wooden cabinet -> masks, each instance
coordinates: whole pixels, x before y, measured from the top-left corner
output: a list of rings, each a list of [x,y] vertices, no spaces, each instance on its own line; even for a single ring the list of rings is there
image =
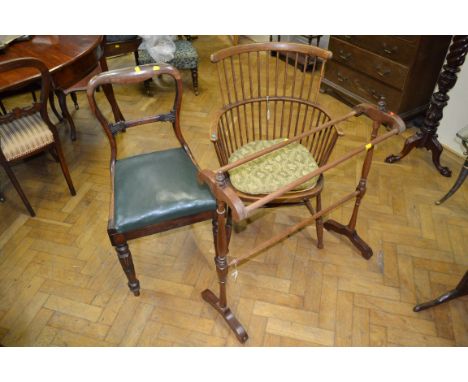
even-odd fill
[[[339,97],[348,103],[353,105],[364,102],[377,103],[383,95],[386,99],[388,109],[399,114],[402,118],[408,118],[425,111],[430,100],[452,36],[350,36],[330,36],[329,48],[333,53],[333,58],[327,65],[323,86],[323,90]]]

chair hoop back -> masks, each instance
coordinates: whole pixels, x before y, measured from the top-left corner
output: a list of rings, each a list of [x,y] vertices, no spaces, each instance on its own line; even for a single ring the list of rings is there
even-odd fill
[[[282,42],[271,42],[240,45],[221,50],[211,55],[211,61],[217,65],[220,89],[223,105],[211,133],[211,137],[221,165],[226,165],[233,152],[249,142],[257,140],[270,140],[282,138],[291,138],[331,120],[330,116],[317,102],[326,62],[332,56],[331,52],[318,47],[302,44]],[[338,136],[335,126],[309,136],[300,142],[310,151],[319,165],[326,163]]]
[[[271,42],[240,45],[223,49],[211,55],[211,62],[217,64],[221,94],[224,105],[235,103],[247,99],[255,99],[270,96],[296,98],[316,102],[326,63],[333,56],[330,51],[317,47],[303,44],[282,42]],[[314,74],[320,66],[320,74],[316,80]]]

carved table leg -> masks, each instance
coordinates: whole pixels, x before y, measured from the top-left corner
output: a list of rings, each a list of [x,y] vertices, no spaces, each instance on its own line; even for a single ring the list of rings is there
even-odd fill
[[[57,118],[60,123],[63,119],[63,118],[57,110],[55,104],[55,100],[54,93],[52,90],[49,94],[49,103],[52,110],[54,114]]]
[[[7,113],[7,111],[0,98],[0,109],[2,113],[2,114],[6,115]]]
[[[456,287],[456,288],[440,296],[433,300],[417,305],[413,309],[413,311],[418,312],[432,307],[443,303],[462,296],[468,295],[468,271],[467,271]]]
[[[449,97],[447,94],[454,86],[457,80],[457,74],[460,70],[460,66],[464,63],[466,55],[468,51],[468,36],[454,36],[447,55],[445,64],[437,82],[438,87],[438,91],[432,95],[431,101],[421,130],[407,140],[401,153],[397,155],[391,155],[385,159],[387,163],[393,163],[399,161],[409,153],[415,147],[421,148],[423,147],[432,152],[432,157],[433,163],[439,172],[444,176],[450,177],[451,173],[450,169],[440,164],[440,156],[443,149],[437,138],[437,129],[443,116],[443,109],[448,103]]]
[[[64,117],[67,121],[69,125],[70,129],[70,136],[72,141],[76,141],[76,128],[74,124],[74,122],[68,110],[66,100],[66,95],[61,90],[57,90],[56,93],[62,113]]]
[[[118,105],[115,98],[115,94],[114,94],[112,85],[108,84],[104,85],[102,85],[103,91],[111,106],[114,117],[115,122],[122,121],[124,121],[124,118]]]
[[[132,256],[127,243],[126,243],[115,246],[116,250],[121,265],[123,270],[127,277],[129,289],[133,292],[135,296],[140,296],[140,285],[139,281],[136,277]]]
[[[454,194],[460,187],[464,182],[468,174],[468,159],[467,157],[464,164],[456,181],[452,187],[444,197],[434,203],[437,205],[441,204]]]
[[[228,307],[227,303],[226,286],[229,266],[227,261],[228,245],[228,232],[229,228],[226,227],[226,221],[227,209],[224,202],[218,201],[217,219],[213,221],[213,230],[215,249],[216,254],[215,259],[216,268],[219,282],[219,299],[211,290],[207,289],[202,292],[202,298],[212,306],[224,319],[236,336],[239,341],[243,343],[249,338],[245,330]]]
[[[392,155],[388,156],[385,160],[385,162],[390,163],[394,163],[402,159],[411,152],[413,148],[420,147],[424,146],[422,144],[424,136],[421,132],[417,132],[417,133],[407,139],[401,152],[397,155]]]
[[[107,99],[111,106],[114,117],[115,122],[121,121],[125,120],[119,107],[116,100],[112,85],[108,84],[102,86],[105,95]],[[102,71],[108,71],[107,61],[106,60],[104,56],[100,59],[99,64],[100,66]]]
[[[77,96],[75,92],[71,92],[70,95],[72,99],[75,109],[75,110],[79,110],[79,106]]]

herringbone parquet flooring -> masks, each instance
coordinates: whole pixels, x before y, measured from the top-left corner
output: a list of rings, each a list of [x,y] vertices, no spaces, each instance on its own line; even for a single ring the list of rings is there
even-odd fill
[[[237,346],[238,342],[215,311],[201,299],[200,292],[207,287],[216,288],[210,223],[206,222],[133,241],[131,247],[142,288],[141,296],[136,298],[128,290],[125,278],[106,234],[109,194],[108,146],[105,136],[91,115],[84,94],[79,94],[80,110],[72,112],[78,131],[77,142],[70,142],[66,125],[59,124],[60,133],[77,192],[75,197],[70,196],[58,166],[49,156],[40,156],[15,167],[15,171],[37,213],[37,218],[30,218],[12,186],[1,171],[0,183],[7,199],[0,207],[0,341],[4,346]],[[451,187],[454,178],[444,178],[434,170],[428,151],[414,151],[399,164],[388,165],[382,160],[390,153],[400,152],[404,137],[396,137],[377,147],[368,187],[360,212],[358,231],[376,253],[368,262],[342,237],[325,232],[325,248],[319,251],[315,245],[315,228],[309,227],[241,266],[237,280],[230,278],[228,290],[231,307],[248,330],[250,338],[245,346],[468,346],[468,301],[466,297],[418,314],[412,312],[413,304],[426,300],[454,287],[468,267],[468,189],[465,184],[446,204],[437,207],[433,203]],[[216,72],[209,62],[209,53],[231,44],[227,37],[201,36],[195,42],[200,54],[200,94],[197,98],[191,90],[190,73],[184,73],[183,131],[202,167],[215,168],[217,164],[208,133],[219,103]],[[231,242],[231,255],[238,254],[308,214],[306,209],[295,208],[261,211],[255,218],[238,226]],[[175,145],[170,126],[132,128],[119,138],[120,156]],[[138,85],[125,91],[117,87],[116,94],[125,115],[129,117],[156,110],[168,110],[171,100],[168,89],[156,86],[154,98],[147,98]],[[324,206],[355,188],[360,173],[361,159],[356,157],[327,174]],[[366,141],[370,123],[362,117],[341,126],[346,136],[339,141],[334,157]],[[336,117],[350,109],[329,95],[320,95],[319,101]],[[337,220],[347,222],[353,204],[348,204],[330,214]],[[110,60],[110,68],[133,65],[131,55]],[[461,163],[444,152],[442,161],[458,173]]]

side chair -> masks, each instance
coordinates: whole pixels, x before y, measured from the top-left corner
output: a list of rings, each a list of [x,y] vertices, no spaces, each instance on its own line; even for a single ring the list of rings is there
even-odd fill
[[[111,178],[111,194],[110,213],[107,230],[111,244],[115,247],[119,260],[128,280],[128,286],[135,296],[140,295],[140,284],[137,278],[128,241],[160,232],[206,220],[212,218],[214,235],[216,235],[216,202],[208,187],[197,182],[198,166],[181,132],[179,116],[182,96],[182,84],[180,74],[174,67],[167,65],[146,65],[140,67],[120,69],[102,73],[92,78],[87,87],[87,94],[91,110],[101,125],[109,141],[111,150],[110,166]],[[140,83],[162,74],[167,74],[175,80],[175,96],[172,108],[168,113],[149,116],[134,120],[109,123],[96,102],[95,93],[98,86],[118,84],[122,85]],[[179,143],[179,147],[122,158],[118,158],[116,135],[126,129],[154,122],[169,122]]]
[[[34,102],[30,107],[16,108],[4,115],[0,115],[0,162],[21,198],[31,216],[35,216],[35,213],[13,172],[10,166],[14,163],[43,151],[49,151],[56,161],[59,162],[71,194],[76,194],[62,150],[58,133],[54,124],[50,121],[47,111],[47,103],[51,86],[51,75],[43,62],[34,58],[21,58],[0,63],[0,73],[29,67],[38,70],[41,74],[41,91],[39,102]]]
[[[181,38],[174,41],[175,47],[174,58],[168,63],[179,70],[190,70],[191,72],[193,89],[195,95],[199,95],[198,84],[198,67],[199,57],[196,49],[191,42],[192,38],[185,37],[185,39]],[[138,52],[138,64],[142,65],[154,63],[154,60],[146,50],[140,49]],[[151,81],[144,81],[145,92],[149,95],[151,94],[150,85]]]

